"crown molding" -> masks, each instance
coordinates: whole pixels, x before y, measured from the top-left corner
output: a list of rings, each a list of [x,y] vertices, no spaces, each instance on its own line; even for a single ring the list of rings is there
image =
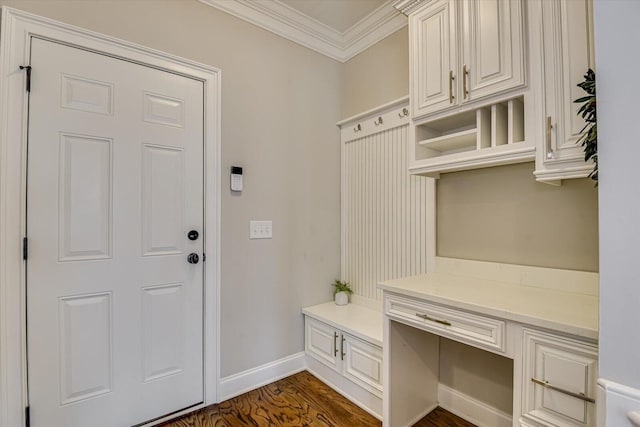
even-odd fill
[[[424,3],[428,2],[430,0],[394,0],[393,7],[398,10],[403,14],[408,15],[419,7]]]
[[[320,22],[277,0],[267,1],[243,0],[199,0],[200,2],[216,8],[288,39],[338,61],[345,62],[384,38],[407,25],[407,19],[394,8],[392,4],[395,0],[389,0],[346,31],[340,32],[327,25]]]

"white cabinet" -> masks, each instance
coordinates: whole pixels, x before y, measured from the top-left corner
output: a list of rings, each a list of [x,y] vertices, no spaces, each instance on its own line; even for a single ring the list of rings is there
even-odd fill
[[[457,17],[456,8],[458,4],[456,0],[437,0],[415,13],[409,16],[410,46],[411,94],[412,116],[417,117],[433,112],[451,108],[457,104],[457,86],[454,81],[457,73]]]
[[[307,353],[319,361],[332,368],[339,371],[339,362],[343,356],[339,353],[339,349],[342,344],[338,342],[340,338],[340,331],[322,322],[306,317],[305,318],[305,349]]]
[[[523,85],[525,81],[524,65],[523,18],[522,1],[482,0],[467,0],[462,3],[462,56],[463,60],[461,72],[462,88],[462,102],[470,101],[499,93]]]
[[[305,316],[305,349],[307,354],[339,373],[351,381],[368,391],[381,398],[382,394],[382,349],[379,347],[315,319]]]
[[[465,103],[501,93],[525,85],[522,1],[476,0],[434,0],[409,15],[412,118],[416,118],[450,109]]]
[[[536,127],[540,135],[536,158],[536,178],[540,181],[558,184],[561,179],[583,177],[587,176],[593,169],[593,164],[584,162],[584,154],[582,146],[576,143],[585,124],[584,120],[576,114],[580,106],[573,101],[586,95],[584,91],[575,85],[582,81],[588,69],[594,67],[591,0],[572,0],[570,1],[539,1],[532,3],[537,19],[537,26],[532,33],[537,44],[540,61],[531,61],[540,67],[532,71],[535,75],[539,75],[541,87],[539,91],[541,112],[538,116]]]
[[[523,332],[523,371],[521,396],[522,400],[522,416],[520,422],[522,426],[554,426],[565,427],[596,426],[595,406],[598,349],[596,344],[525,328]]]

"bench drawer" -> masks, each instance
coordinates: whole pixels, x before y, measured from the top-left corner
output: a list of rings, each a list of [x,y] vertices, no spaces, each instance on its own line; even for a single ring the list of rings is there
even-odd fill
[[[481,347],[503,354],[506,350],[506,322],[504,321],[439,305],[396,295],[387,294],[385,301],[385,312],[388,317],[436,334],[477,347]]]

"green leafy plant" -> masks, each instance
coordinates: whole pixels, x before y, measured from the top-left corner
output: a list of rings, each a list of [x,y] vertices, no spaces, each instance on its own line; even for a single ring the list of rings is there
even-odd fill
[[[338,279],[336,279],[332,285],[334,288],[334,295],[339,292],[345,292],[350,295],[354,292],[353,291],[347,281],[342,281]]]
[[[574,101],[576,103],[583,103],[577,113],[587,122],[581,131],[582,135],[578,141],[584,147],[585,161],[589,161],[591,159],[594,163],[594,170],[589,174],[589,178],[595,181],[597,187],[598,179],[598,165],[597,142],[597,127],[596,104],[596,88],[595,73],[590,68],[584,76],[584,80],[576,86],[583,89],[588,94]]]

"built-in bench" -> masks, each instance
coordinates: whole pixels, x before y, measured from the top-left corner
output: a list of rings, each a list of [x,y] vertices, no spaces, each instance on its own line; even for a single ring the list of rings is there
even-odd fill
[[[334,301],[305,308],[302,311],[305,316],[305,349],[307,357],[307,364],[309,371],[368,412],[380,419],[382,415],[382,338],[383,316],[381,312],[353,303],[339,307]]]

